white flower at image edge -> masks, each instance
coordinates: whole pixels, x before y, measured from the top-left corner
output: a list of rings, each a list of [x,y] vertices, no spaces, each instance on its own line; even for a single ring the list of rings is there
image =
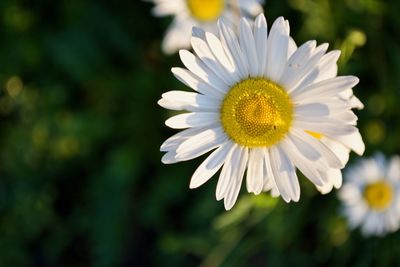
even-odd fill
[[[372,235],[381,236],[399,229],[400,225],[400,158],[397,156],[392,157],[388,163],[382,154],[376,154],[373,158],[363,160],[348,169],[345,176],[346,182],[338,193],[340,198],[343,202],[342,210],[344,214],[348,219],[350,228],[353,229],[360,226],[363,235],[368,236]]]
[[[263,12],[262,4],[265,0],[146,0],[156,4],[152,11],[153,15],[158,17],[167,16],[173,16],[173,20],[166,33],[162,45],[164,53],[171,54],[182,48],[190,48],[190,39],[192,27],[195,26],[200,27],[208,32],[217,33],[218,31],[216,24],[218,19],[223,16],[229,19],[233,24],[237,25],[240,18],[239,13],[253,17]]]
[[[296,170],[300,170],[309,180],[325,193],[331,190],[333,186],[339,187],[342,181],[341,170],[347,162],[350,149],[361,155],[364,151],[364,144],[356,126],[357,118],[351,109],[362,104],[354,98],[352,89],[358,82],[358,78],[351,76],[337,76],[337,60],[340,54],[338,50],[327,53],[328,44],[317,46],[315,41],[309,41],[297,48],[289,33],[289,23],[281,17],[274,22],[268,34],[266,19],[262,13],[251,25],[245,18],[241,19],[239,37],[222,19],[218,21],[219,37],[194,27],[191,41],[195,54],[185,50],[180,50],[180,57],[186,68],[173,68],[172,72],[179,80],[197,92],[171,91],[163,94],[158,104],[168,109],[190,111],[172,117],[166,121],[166,125],[175,129],[185,129],[165,141],[160,150],[166,152],[161,161],[167,164],[190,160],[212,151],[194,173],[190,182],[191,189],[202,185],[221,169],[216,190],[216,200],[224,199],[225,209],[230,210],[236,201],[245,175],[247,191],[256,194],[270,190],[274,196],[280,195],[287,202],[300,200],[300,188]]]

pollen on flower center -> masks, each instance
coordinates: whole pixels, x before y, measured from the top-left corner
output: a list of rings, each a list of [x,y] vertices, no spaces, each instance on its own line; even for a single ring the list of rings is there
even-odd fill
[[[307,130],[305,130],[305,132],[317,139],[319,140],[322,139],[323,135],[323,134],[320,133]]]
[[[193,17],[199,20],[204,21],[212,21],[217,19],[221,14],[224,8],[224,0],[187,0],[187,5]]]
[[[388,207],[390,204],[393,198],[393,189],[390,184],[380,181],[379,182],[373,183],[366,186],[364,190],[364,197],[368,204],[372,209],[378,210],[382,210]]]
[[[241,81],[231,88],[223,101],[221,109],[221,122],[226,133],[231,139],[242,146],[251,147],[266,147],[271,146],[279,142],[286,135],[290,128],[293,117],[293,105],[289,96],[283,88],[268,80],[261,78],[252,78]]]

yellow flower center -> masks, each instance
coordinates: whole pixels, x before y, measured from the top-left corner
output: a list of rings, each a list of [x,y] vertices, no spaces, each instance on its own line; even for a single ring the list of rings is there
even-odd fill
[[[323,134],[316,132],[305,130],[305,132],[317,139],[320,140],[323,136]]]
[[[379,210],[383,210],[389,206],[392,201],[393,197],[393,189],[390,184],[387,183],[382,181],[380,181],[367,185],[364,190],[364,197],[368,204],[372,209]]]
[[[226,133],[231,139],[242,146],[251,147],[268,147],[277,143],[282,140],[289,130],[293,119],[293,105],[289,96],[283,88],[276,84],[268,80],[261,78],[250,78],[240,82],[232,87],[223,101],[221,109],[221,122]]]
[[[217,19],[221,14],[224,8],[224,0],[187,0],[187,5],[193,17],[201,21],[213,21]]]

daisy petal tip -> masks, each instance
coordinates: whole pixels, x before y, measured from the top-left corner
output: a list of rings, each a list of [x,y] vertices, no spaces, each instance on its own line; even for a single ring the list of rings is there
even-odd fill
[[[325,185],[322,180],[313,180],[313,183],[318,187],[323,187]]]
[[[333,188],[334,187],[331,187],[327,188],[319,189],[319,192],[323,195],[325,195],[331,192]]]
[[[187,128],[184,120],[183,120],[178,117],[180,115],[178,115],[170,118],[165,121],[165,125],[173,129],[183,129]]]
[[[261,13],[257,16],[256,21],[258,21],[259,20],[263,22],[266,22],[266,19],[264,13]]]
[[[162,152],[168,152],[167,148],[166,150],[166,145],[164,143],[160,146],[159,151]]]
[[[334,50],[330,52],[332,53],[336,56],[334,57],[337,57],[337,60],[339,58],[341,54],[341,50]]]
[[[283,202],[290,203],[291,202],[291,198],[285,195],[280,194],[281,198],[285,201]]]
[[[179,154],[178,153],[175,157],[175,158],[177,161],[181,161],[184,156],[185,155]]]
[[[180,49],[178,52],[178,53],[181,58],[183,54],[184,56],[184,54],[190,52],[188,50],[184,49]]]
[[[168,101],[166,99],[162,98],[158,100],[157,103],[160,107],[162,107],[166,109],[170,109],[168,107]]]
[[[315,40],[309,40],[311,41],[307,42],[311,48],[312,46],[314,49],[317,45],[317,41]]]
[[[171,121],[171,117],[170,119],[168,119],[163,123],[168,127],[173,128]]]
[[[232,202],[225,201],[226,199],[225,197],[224,202],[224,206],[226,211],[228,211],[232,209],[235,203],[235,202],[230,201]]]
[[[161,159],[161,162],[164,164],[172,164],[177,162],[174,157],[173,153],[167,152],[166,155],[165,153]]]
[[[197,181],[194,181],[193,176],[192,178],[189,185],[189,189],[195,189],[199,187],[200,185],[195,182]]]
[[[249,21],[246,17],[242,17],[240,20],[240,25],[244,24],[245,25],[250,25]],[[243,27],[242,25],[241,27]]]
[[[321,49],[326,51],[329,47],[329,43],[324,43],[319,46]]]
[[[178,67],[173,67],[169,70],[175,75],[177,74],[175,73],[178,73],[180,68]]]
[[[364,154],[365,150],[365,145],[366,144],[362,143],[359,148],[359,149],[356,150],[358,151],[355,151],[357,155],[362,156]]]
[[[205,35],[207,41],[212,38],[215,38],[213,39],[217,38],[219,40],[217,36],[213,33],[209,32],[206,32]]]
[[[295,202],[299,202],[300,198],[300,189],[299,189],[294,192],[293,193],[292,201]]]
[[[358,84],[360,81],[358,77],[354,76],[353,75],[355,85],[354,86]]]

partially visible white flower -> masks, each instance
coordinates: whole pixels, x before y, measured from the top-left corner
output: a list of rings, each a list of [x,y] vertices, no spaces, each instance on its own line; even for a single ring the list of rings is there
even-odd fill
[[[216,34],[218,30],[216,24],[217,20],[222,16],[226,17],[234,24],[238,24],[241,15],[253,17],[263,12],[262,4],[265,0],[146,0],[154,3],[156,5],[152,11],[153,15],[158,16],[174,16],[173,22],[168,29],[163,41],[162,47],[164,52],[168,54],[172,54],[182,48],[190,48],[191,29],[194,26],[200,27],[204,30]]]
[[[400,157],[396,156],[392,157],[388,163],[382,154],[377,154],[372,158],[363,160],[354,166],[348,169],[345,175],[346,182],[340,190],[338,195],[343,202],[343,214],[348,218],[349,227],[353,229],[360,226],[363,235],[367,236],[371,235],[382,236],[388,233],[398,230],[400,226]]]

